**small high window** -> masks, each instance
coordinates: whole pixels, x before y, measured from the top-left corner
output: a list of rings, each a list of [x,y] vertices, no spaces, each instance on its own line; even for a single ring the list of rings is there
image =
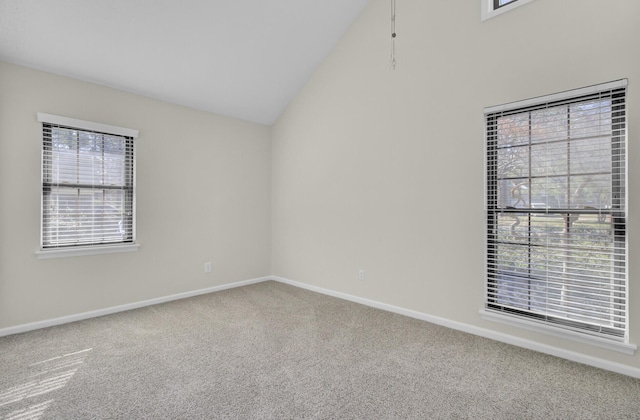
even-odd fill
[[[499,9],[499,8],[515,2],[516,0],[494,0],[494,10]]]
[[[533,1],[534,0],[481,0],[481,19],[485,20],[506,12]]]

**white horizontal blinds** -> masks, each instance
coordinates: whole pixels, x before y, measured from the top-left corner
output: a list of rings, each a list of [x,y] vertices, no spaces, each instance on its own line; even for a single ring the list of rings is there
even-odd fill
[[[487,308],[608,337],[625,337],[627,312],[626,245],[626,120],[625,87],[616,87],[597,92],[530,105],[525,108],[504,109],[486,114],[487,144],[487,204],[488,238],[487,247],[488,275]]]
[[[134,149],[133,138],[124,136],[77,129],[53,124],[43,123],[42,248],[52,248],[133,242],[133,192]]]

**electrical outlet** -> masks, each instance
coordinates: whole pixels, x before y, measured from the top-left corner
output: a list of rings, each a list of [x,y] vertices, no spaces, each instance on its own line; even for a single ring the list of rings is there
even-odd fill
[[[212,262],[205,262],[204,267],[204,272],[207,273],[211,273],[212,271]]]
[[[363,269],[359,269],[358,272],[358,279],[361,280],[365,280],[365,270]]]

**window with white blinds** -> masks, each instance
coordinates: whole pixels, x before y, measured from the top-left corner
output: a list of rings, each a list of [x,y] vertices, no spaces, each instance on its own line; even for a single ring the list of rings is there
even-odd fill
[[[624,80],[485,110],[487,155],[487,273],[486,310],[613,340],[626,341],[628,309],[627,287],[626,112],[626,80]]]
[[[39,114],[43,128],[42,163],[42,192],[41,247],[43,251],[64,248],[93,247],[133,243],[135,239],[134,138],[136,131],[59,117]]]

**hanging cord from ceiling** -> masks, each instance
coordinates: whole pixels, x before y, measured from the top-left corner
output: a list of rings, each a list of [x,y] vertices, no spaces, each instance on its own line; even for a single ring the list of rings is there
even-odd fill
[[[396,33],[396,0],[391,0],[391,55],[390,60],[391,68],[395,71],[396,63],[395,45]]]

